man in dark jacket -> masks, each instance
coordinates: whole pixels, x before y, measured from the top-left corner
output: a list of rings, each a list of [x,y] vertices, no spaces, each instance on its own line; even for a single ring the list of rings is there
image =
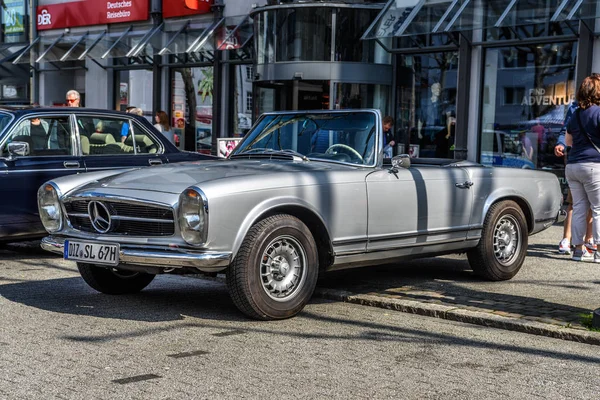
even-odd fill
[[[382,122],[383,126],[384,140],[384,150],[383,150],[385,158],[392,158],[393,154],[393,149],[396,144],[395,136],[392,128],[394,124],[394,118],[389,116],[384,117]]]

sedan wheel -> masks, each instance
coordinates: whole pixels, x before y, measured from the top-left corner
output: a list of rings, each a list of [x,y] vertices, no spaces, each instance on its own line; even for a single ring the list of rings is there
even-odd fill
[[[520,269],[526,256],[528,241],[528,232],[526,220],[520,207],[513,201],[500,201],[491,206],[485,219],[481,238],[478,246],[468,251],[467,254],[470,265],[477,274],[487,279],[495,281],[512,279]]]
[[[300,312],[311,297],[315,287],[318,273],[318,261],[316,244],[310,231],[302,221],[290,215],[281,214],[269,217],[255,224],[249,231],[227,273],[227,284],[234,304],[247,315],[255,319],[270,320],[288,318]]]

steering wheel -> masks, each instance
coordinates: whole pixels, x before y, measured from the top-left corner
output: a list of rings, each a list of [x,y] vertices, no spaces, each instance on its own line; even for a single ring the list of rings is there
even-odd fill
[[[361,155],[353,148],[347,145],[343,144],[332,144],[325,152],[325,154],[332,154],[336,153],[333,151],[337,148],[340,148],[346,150],[354,156],[359,159],[361,163],[365,163]]]

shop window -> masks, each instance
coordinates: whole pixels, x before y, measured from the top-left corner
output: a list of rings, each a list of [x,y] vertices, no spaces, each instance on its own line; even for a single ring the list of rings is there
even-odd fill
[[[375,52],[385,52],[374,40],[361,40],[362,35],[368,28],[377,15],[379,10],[371,10],[351,8],[339,8],[336,14],[336,32],[335,55],[335,61],[368,62],[376,62]]]
[[[26,19],[27,9],[25,0],[11,0],[2,2],[2,34],[4,43],[13,43],[24,42],[27,40],[26,31],[27,30]]]
[[[480,148],[480,159],[482,164],[521,168],[543,168],[549,170],[563,171],[564,167],[564,158],[554,156],[553,150],[561,130],[568,107],[575,97],[575,81],[577,42],[558,42],[545,45],[535,44],[501,48],[490,48],[485,50],[484,87],[489,88],[489,100],[483,103]]]
[[[143,111],[143,115],[151,122],[152,118],[153,90],[152,84],[153,80],[153,74],[151,70],[124,70],[117,73],[118,96],[116,102],[117,106],[117,110],[125,111],[128,106],[133,106],[139,108]]]
[[[388,115],[389,86],[385,85],[362,84],[348,83],[335,83],[334,88],[334,109],[376,108],[380,110],[383,115]]]
[[[210,154],[212,149],[212,121],[213,99],[213,67],[197,67],[195,68],[178,68],[173,70],[172,81],[172,110],[174,133],[179,138],[185,138],[182,142],[185,150],[196,151],[206,154]]]
[[[448,158],[453,156],[452,152],[455,139],[458,53],[454,51],[398,57],[398,70],[396,124],[395,128],[398,141],[404,146],[409,145],[409,151],[404,151],[419,157],[429,157]]]
[[[328,8],[311,8],[284,9],[276,10],[276,27],[275,36],[277,53],[276,54],[276,61],[282,62],[291,61],[331,61],[332,13],[332,9]]]

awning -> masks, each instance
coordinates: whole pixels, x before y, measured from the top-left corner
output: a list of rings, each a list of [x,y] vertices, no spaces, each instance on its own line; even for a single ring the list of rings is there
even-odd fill
[[[29,69],[22,67],[13,65],[12,62],[18,56],[29,47],[29,45],[20,43],[22,44],[8,44],[0,45],[0,78],[9,77],[21,76],[25,75],[29,76]]]
[[[390,0],[372,24],[363,35],[362,39],[376,39],[424,34],[441,34],[455,31],[491,28],[513,27],[540,23],[575,22],[581,19],[596,19],[600,14],[595,0],[558,0],[542,1],[518,0]]]
[[[56,63],[61,62],[83,60],[87,58],[98,61],[110,58],[123,58],[136,59],[141,62],[152,64],[154,55],[186,54],[196,60],[203,58],[203,54],[210,54],[216,50],[235,50],[243,48],[251,40],[253,33],[251,17],[242,16],[222,18],[218,21],[208,20],[167,21],[155,27],[147,25],[132,26],[116,31],[90,31],[78,34],[64,33],[39,37],[16,56],[12,64],[28,64],[48,62],[60,68]]]

